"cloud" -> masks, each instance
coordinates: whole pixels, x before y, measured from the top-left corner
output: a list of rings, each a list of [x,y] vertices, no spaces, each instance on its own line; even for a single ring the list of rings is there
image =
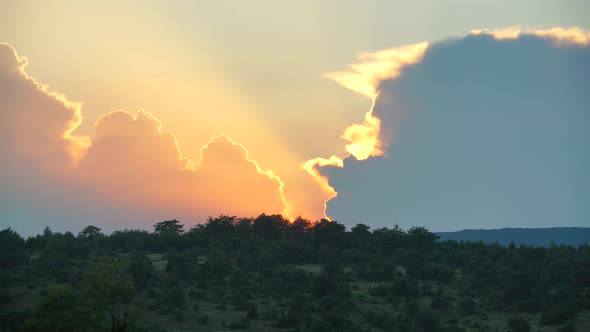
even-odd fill
[[[406,66],[419,62],[428,46],[428,42],[422,42],[416,44],[383,50],[376,52],[367,52],[359,53],[357,57],[361,62],[349,65],[349,70],[328,73],[324,76],[335,81],[344,87],[373,99],[378,95],[377,87],[379,82],[385,79],[396,77],[400,75],[402,69]]]
[[[556,27],[549,29],[540,30],[530,29],[522,29],[518,27],[509,27],[511,28],[497,29],[482,29],[472,30],[469,34],[476,35],[489,35],[498,40],[515,40],[521,36],[531,35],[545,38],[552,40],[558,44],[573,44],[583,46],[590,44],[590,32],[588,32],[576,27],[564,28],[560,27]]]
[[[283,192],[284,184],[280,178],[272,171],[262,169],[256,161],[249,159],[247,150],[240,144],[235,142],[226,135],[222,134],[211,139],[201,150],[201,159],[195,171],[198,178],[196,182],[204,188],[206,196],[211,199],[210,206],[216,203],[219,213],[228,210],[235,214],[253,215],[265,211],[272,213],[281,213],[288,217],[289,204]]]
[[[288,213],[289,206],[283,191],[284,184],[276,174],[259,166],[257,162],[249,158],[247,150],[224,134],[214,137],[200,149],[200,160],[193,161],[184,156],[174,135],[163,130],[161,122],[152,114],[141,110],[134,114],[124,111],[116,111],[105,114],[96,123],[93,137],[82,137],[72,134],[82,121],[81,104],[69,101],[63,96],[53,92],[25,73],[26,59],[19,57],[11,46],[0,43],[0,86],[3,94],[0,100],[0,125],[2,130],[0,176],[3,186],[0,218],[3,226],[12,226],[24,232],[39,231],[44,224],[60,219],[64,228],[72,230],[83,227],[88,222],[99,222],[106,230],[134,225],[148,229],[155,220],[146,220],[146,216],[188,218],[187,222],[202,221],[208,216],[222,213],[249,216],[261,213]],[[84,225],[80,224],[80,218],[84,219]]]
[[[369,97],[374,102],[378,95],[378,83],[383,80],[399,76],[403,68],[420,61],[428,46],[428,42],[422,42],[417,44],[370,53],[361,53],[357,56],[362,62],[350,65],[350,70],[328,73],[326,77],[353,91]],[[364,115],[364,121],[360,124],[354,124],[346,128],[341,137],[349,142],[345,147],[346,151],[359,160],[364,160],[370,157],[383,155],[388,142],[380,140],[380,120],[372,115],[373,107]]]
[[[141,110],[134,114],[123,111],[112,112],[100,118],[96,125],[96,134],[93,138],[93,143],[80,163],[79,170],[84,183],[92,183],[92,187],[107,193],[117,191],[126,205],[136,205],[137,209],[144,205],[161,205],[171,212],[186,215],[205,216],[226,213],[242,215],[256,215],[262,212],[283,213],[287,210],[287,201],[282,191],[284,184],[272,171],[264,170],[253,160],[248,159],[248,152],[244,147],[233,141],[225,134],[214,137],[200,149],[200,161],[191,161],[183,155],[174,136],[162,130],[160,122],[150,113]]]
[[[14,166],[15,160],[27,160],[39,168],[56,170],[64,168],[81,158],[84,150],[89,144],[88,138],[74,136],[72,133],[82,120],[80,110],[81,104],[69,101],[64,96],[49,91],[48,87],[39,83],[33,78],[27,75],[24,70],[28,62],[26,58],[18,56],[16,52],[10,45],[0,43],[0,87],[2,94],[0,101],[0,129],[3,135],[0,145],[3,157],[7,161],[1,167]]]
[[[327,214],[326,215],[327,202],[333,198],[337,197],[337,193],[334,189],[330,184],[328,178],[320,173],[320,168],[329,166],[338,167],[343,167],[343,160],[339,157],[333,155],[327,159],[320,157],[308,160],[300,166],[301,168],[307,172],[313,179],[320,188],[326,197],[324,201],[322,213],[325,219],[331,220]]]
[[[373,105],[364,116],[364,120],[360,123],[351,125],[345,128],[341,138],[349,142],[345,146],[345,151],[358,160],[365,160],[371,157],[384,155],[389,142],[381,138],[381,120],[373,115],[374,102],[378,95],[378,85],[381,80],[398,76],[404,67],[419,62],[428,46],[428,41],[415,44],[371,53],[367,52],[356,55],[361,62],[349,65],[349,70],[328,73],[323,76],[328,78],[347,88],[371,99]],[[336,197],[337,193],[330,184],[328,179],[320,173],[319,168],[327,166],[343,167],[343,158],[332,154],[331,158],[312,158],[303,163],[302,167],[314,180],[328,196],[325,203]],[[324,207],[324,218],[330,219],[326,212]]]
[[[437,230],[484,227],[525,226],[587,225],[590,212],[587,203],[590,198],[590,156],[587,152],[587,144],[590,140],[590,95],[587,90],[590,80],[590,50],[588,46],[588,33],[576,28],[531,30],[480,31],[434,43],[430,43],[418,61],[407,65],[392,76],[381,76],[372,84],[376,97],[370,114],[380,121],[378,140],[386,147],[382,153],[364,160],[350,156],[343,160],[343,167],[324,166],[320,171],[338,194],[327,203],[327,214],[334,219],[350,224],[373,221],[373,225],[423,225]],[[354,85],[342,84],[358,92]]]

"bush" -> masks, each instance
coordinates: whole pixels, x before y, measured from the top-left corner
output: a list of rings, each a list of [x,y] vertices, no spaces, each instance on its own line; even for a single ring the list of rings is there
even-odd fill
[[[509,332],[529,332],[531,328],[530,324],[528,321],[521,317],[510,317],[507,323]]]
[[[247,317],[253,319],[257,319],[258,317],[258,312],[256,306],[253,304],[251,304],[247,312]]]
[[[559,332],[576,332],[574,325],[571,323],[569,323],[561,327],[558,331]]]
[[[204,325],[208,324],[210,320],[209,316],[207,315],[202,315],[204,316],[200,316],[197,320],[198,323]]]
[[[241,330],[246,329],[250,326],[250,322],[248,318],[246,317],[244,317],[236,321],[231,322],[228,326],[229,329],[239,329]]]
[[[369,295],[379,297],[384,297],[388,296],[391,292],[391,286],[384,284],[378,284],[380,285],[368,287],[368,291]]]
[[[429,310],[419,312],[414,316],[412,324],[412,331],[436,332],[441,330],[440,322],[438,316],[433,312]]]
[[[321,332],[328,331],[332,330],[332,329],[329,323],[325,321],[320,318],[314,318],[309,326],[308,330],[311,332]]]
[[[439,268],[435,270],[436,280],[439,282],[443,283],[447,283],[451,282],[454,277],[454,272],[451,268],[445,267],[439,267]]]
[[[166,299],[167,303],[175,307],[179,308],[184,306],[185,302],[185,295],[184,291],[181,287],[177,286],[174,286],[166,295]]]
[[[439,309],[443,308],[448,307],[449,303],[449,299],[447,297],[443,296],[437,296],[432,298],[430,303],[430,307],[434,309]]]
[[[205,292],[193,290],[191,290],[188,292],[188,296],[195,299],[199,299],[203,300],[207,299],[207,296]]]
[[[476,302],[472,299],[471,298],[467,298],[460,301],[459,300],[458,307],[459,309],[463,315],[469,315],[473,314],[477,312],[477,306]]]
[[[570,302],[562,302],[556,304],[547,311],[541,315],[541,324],[546,325],[554,325],[564,323],[578,312],[575,304]]]

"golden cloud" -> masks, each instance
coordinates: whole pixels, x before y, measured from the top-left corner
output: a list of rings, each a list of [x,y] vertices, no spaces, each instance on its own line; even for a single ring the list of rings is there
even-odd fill
[[[523,29],[519,27],[508,27],[510,28],[494,29],[479,29],[470,31],[470,34],[475,35],[487,34],[498,40],[513,40],[518,38],[523,35],[530,35],[542,37],[555,41],[558,44],[574,44],[584,46],[590,45],[590,32],[581,29],[577,27],[567,27],[569,28],[556,27],[548,29],[541,29],[537,30],[533,29]]]
[[[326,77],[335,81],[344,87],[373,99],[377,96],[377,92],[378,83],[382,80],[399,76],[403,67],[420,61],[428,46],[428,42],[421,42],[421,43],[383,50],[376,52],[366,52],[358,54],[357,57],[361,62],[349,65],[350,70],[334,72],[325,74]]]
[[[351,90],[371,98],[373,104],[378,95],[378,84],[383,80],[398,77],[404,67],[417,63],[421,60],[428,46],[428,41],[415,44],[371,53],[367,52],[358,54],[358,58],[361,62],[349,65],[350,70],[329,73],[324,76]],[[349,142],[345,147],[346,151],[359,160],[364,160],[370,157],[383,155],[388,142],[383,142],[380,138],[380,120],[372,115],[372,108],[365,114],[363,123],[351,125],[345,129],[341,137]]]
[[[84,183],[91,183],[93,187],[107,194],[113,191],[122,193],[125,204],[159,204],[171,211],[178,211],[183,214],[206,214],[214,215],[224,213],[244,215],[256,215],[262,212],[275,213],[286,213],[288,204],[283,192],[283,184],[280,178],[271,171],[262,169],[255,160],[249,160],[247,150],[224,134],[214,137],[200,149],[200,160],[196,162],[190,160],[183,155],[174,136],[170,133],[162,130],[160,121],[149,113],[141,110],[133,114],[123,111],[112,112],[97,120],[96,133],[92,145],[79,165],[79,171]]]
[[[343,167],[343,160],[333,154],[330,158],[326,159],[320,157],[308,160],[301,165],[301,168],[307,172],[314,180],[318,184],[322,190],[327,196],[327,199],[324,201],[323,208],[324,219],[330,220],[329,216],[327,216],[326,211],[327,206],[326,205],[328,201],[336,197],[337,197],[337,193],[334,189],[329,183],[329,179],[321,174],[318,169],[318,167],[328,166]]]
[[[26,58],[20,57],[10,45],[0,43],[0,86],[2,86],[2,98],[0,98],[0,124],[3,135],[2,143],[2,153],[9,153],[16,158],[24,158],[44,169],[58,170],[71,166],[83,156],[84,151],[89,144],[89,139],[85,137],[74,136],[72,133],[83,120],[80,112],[81,104],[67,100],[65,96],[49,91],[48,87],[38,82],[24,71],[28,62]]]
[[[3,157],[11,161],[12,174],[18,174],[19,169],[30,168],[30,164],[43,166],[43,178],[56,178],[52,185],[60,186],[62,191],[68,191],[70,186],[83,189],[94,194],[89,195],[114,206],[142,209],[146,208],[169,212],[174,215],[201,217],[223,213],[241,215],[257,215],[262,212],[287,214],[289,205],[283,191],[284,183],[273,171],[262,169],[255,160],[249,158],[247,149],[224,134],[214,137],[202,147],[200,160],[195,162],[184,156],[174,135],[163,130],[161,122],[152,114],[142,110],[133,114],[125,111],[116,111],[105,114],[96,122],[94,137],[81,137],[71,134],[82,122],[81,103],[70,102],[65,96],[49,91],[48,87],[39,83],[24,71],[28,60],[18,56],[10,45],[0,43],[0,81],[3,91],[0,101],[0,125],[5,137],[0,144]],[[15,181],[4,169],[0,174],[2,181]]]

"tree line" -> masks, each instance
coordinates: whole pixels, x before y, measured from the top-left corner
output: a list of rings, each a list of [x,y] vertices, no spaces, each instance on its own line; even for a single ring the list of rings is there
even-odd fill
[[[88,226],[78,234],[53,232],[47,227],[41,234],[25,239],[9,228],[0,232],[0,331],[167,331],[172,324],[218,329],[246,329],[264,325],[278,330],[301,331],[495,331],[489,316],[493,313],[505,316],[504,331],[529,331],[532,326],[552,326],[561,331],[574,331],[577,313],[590,311],[590,249],[589,245],[538,247],[447,241],[438,241],[438,236],[421,226],[404,230],[397,226],[372,230],[368,225],[359,224],[349,229],[336,221],[322,220],[314,222],[300,217],[290,221],[279,215],[263,214],[253,219],[222,215],[188,229],[176,219],[155,223],[153,232],[142,230],[122,230],[106,235],[96,226]],[[219,319],[212,313],[230,311],[234,317]]]

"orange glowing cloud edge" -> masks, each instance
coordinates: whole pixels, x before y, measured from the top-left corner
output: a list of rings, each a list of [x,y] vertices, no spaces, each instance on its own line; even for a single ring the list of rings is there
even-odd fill
[[[27,73],[25,69],[28,64],[28,58],[19,56],[17,50],[11,45],[7,43],[0,43],[0,45],[4,45],[10,48],[14,54],[15,58],[19,64],[18,69],[21,75],[32,82],[38,90],[60,102],[62,104],[73,113],[73,120],[68,123],[68,126],[62,135],[62,138],[72,143],[68,150],[73,162],[68,167],[74,167],[77,162],[82,159],[86,150],[91,144],[91,139],[87,136],[74,136],[73,133],[83,122],[83,118],[81,110],[83,103],[68,100],[66,96],[57,92],[49,90],[49,85],[40,83],[32,76]]]
[[[194,169],[195,171],[202,164],[204,151],[208,148],[208,146],[216,140],[222,138],[224,138],[232,144],[240,149],[244,152],[246,160],[254,165],[258,174],[264,175],[272,180],[277,182],[279,186],[280,199],[284,206],[284,211],[283,209],[282,215],[289,220],[294,220],[290,215],[290,204],[286,197],[284,193],[284,183],[281,178],[277,175],[271,170],[266,170],[260,167],[257,161],[249,158],[249,152],[242,144],[235,141],[231,138],[225,133],[221,133],[221,134],[214,136],[205,144],[200,148],[200,157]],[[190,163],[186,167],[191,167]]]
[[[327,205],[328,201],[336,197],[337,197],[337,193],[333,187],[329,183],[329,179],[320,173],[317,167],[328,166],[333,166],[343,168],[343,159],[335,155],[333,155],[328,159],[320,157],[308,160],[300,165],[301,169],[305,170],[314,180],[320,187],[322,191],[328,195],[328,197],[324,202],[324,219],[331,220],[329,216],[326,213]]]
[[[54,99],[72,111],[73,119],[63,133],[61,137],[72,143],[68,151],[72,159],[69,168],[75,168],[92,144],[92,139],[88,136],[76,136],[72,133],[83,123],[82,109],[83,103],[69,100],[65,95],[49,90],[49,85],[43,84],[39,82],[25,71],[28,61],[27,57],[19,57],[17,51],[12,45],[5,43],[0,43],[9,47],[13,52],[18,64],[18,71],[27,79],[34,83],[35,87],[41,91],[46,95]],[[280,199],[284,207],[283,212],[283,216],[290,220],[294,219],[290,216],[290,204],[284,193],[284,183],[280,177],[271,170],[266,170],[261,167],[257,161],[249,158],[249,151],[241,144],[231,139],[229,135],[224,133],[214,136],[200,148],[200,157],[197,163],[183,155],[176,137],[170,132],[162,131],[162,122],[150,112],[140,109],[134,115],[131,111],[119,110],[110,111],[100,116],[95,125],[102,120],[107,118],[115,113],[125,113],[135,121],[142,115],[157,123],[156,128],[158,134],[165,135],[170,135],[174,142],[180,160],[186,161],[184,170],[196,172],[202,163],[203,153],[208,147],[212,143],[217,139],[224,138],[229,142],[243,151],[247,162],[252,163],[255,167],[257,173],[265,176],[272,180],[277,182],[279,191]]]
[[[380,82],[386,79],[394,79],[400,76],[403,68],[420,62],[429,46],[429,42],[425,41],[420,43],[382,50],[375,52],[365,52],[357,54],[357,58],[363,62],[350,64],[348,71],[331,72],[322,76],[334,81],[344,87],[369,98],[373,101],[370,110],[366,113],[362,124],[354,124],[347,127],[341,137],[349,142],[344,148],[347,152],[358,160],[365,160],[372,157],[385,155],[385,150],[390,142],[383,142],[380,138],[381,120],[373,115],[373,109],[379,93],[378,88]],[[473,30],[466,34],[460,35],[459,39],[469,35],[489,35],[498,40],[516,39],[522,35],[531,35],[554,40],[557,45],[570,44],[585,46],[590,45],[590,32],[584,30],[577,27],[556,27],[542,30],[528,29],[523,29],[519,27],[511,27],[500,29],[485,29]],[[329,165],[343,168],[343,158],[333,155],[328,159],[319,157],[311,159],[302,164],[301,168],[307,171],[321,187],[326,192],[331,196],[324,202],[324,215],[326,219],[331,220],[327,214],[327,203],[339,195],[329,183],[329,179],[321,175],[317,168]]]
[[[123,110],[110,111],[99,118],[95,123],[99,123],[103,118],[107,118],[114,113],[125,113],[135,120],[137,120],[140,115],[142,115],[157,123],[156,129],[159,135],[168,135],[172,138],[180,160],[185,161],[185,165],[183,169],[188,171],[197,172],[203,161],[203,155],[205,150],[214,142],[219,139],[225,139],[233,145],[243,151],[247,162],[252,163],[255,167],[257,173],[265,176],[272,180],[277,182],[279,191],[280,199],[284,207],[283,216],[289,220],[293,219],[290,215],[290,204],[284,193],[284,183],[280,177],[271,170],[266,170],[261,167],[260,166],[257,161],[249,158],[249,152],[242,144],[235,141],[226,133],[221,133],[210,138],[199,150],[199,159],[196,163],[184,155],[181,150],[177,139],[173,133],[162,130],[162,122],[150,112],[140,109],[134,114],[130,112]]]

